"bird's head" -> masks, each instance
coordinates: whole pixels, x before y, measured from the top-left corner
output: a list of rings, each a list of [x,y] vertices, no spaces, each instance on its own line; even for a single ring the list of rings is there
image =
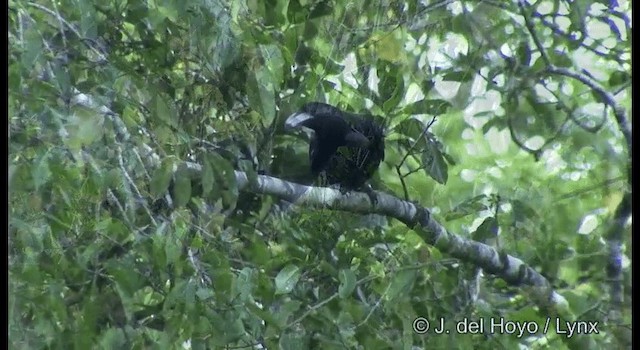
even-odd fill
[[[285,128],[290,129],[297,128],[302,126],[307,128],[316,129],[315,125],[318,125],[321,121],[321,119],[340,119],[343,113],[337,108],[327,104],[319,102],[311,102],[304,104],[300,110],[292,114],[285,120]]]
[[[301,111],[300,112],[296,112],[292,114],[286,119],[285,123],[285,127],[290,130],[291,129],[297,128],[304,125],[304,123],[314,118],[311,114]]]
[[[337,146],[360,147],[365,148],[370,145],[370,141],[364,133],[355,129],[346,119],[347,114],[339,109],[331,105],[319,102],[311,102],[303,105],[300,111],[296,112],[289,116],[285,122],[285,128],[289,129],[300,128],[306,131],[314,137],[326,140]]]

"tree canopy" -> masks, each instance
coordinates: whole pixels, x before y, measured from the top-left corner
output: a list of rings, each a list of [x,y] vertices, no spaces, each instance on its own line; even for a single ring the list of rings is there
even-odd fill
[[[402,1],[261,0],[145,1],[137,0],[102,2],[87,0],[36,1],[10,0],[9,5],[9,189],[9,343],[11,348],[161,348],[290,349],[545,348],[570,349],[631,348],[631,1],[562,0]],[[378,197],[312,185],[306,135],[284,129],[285,118],[311,100],[329,103],[346,111],[376,115],[385,128],[385,157],[371,183]]]

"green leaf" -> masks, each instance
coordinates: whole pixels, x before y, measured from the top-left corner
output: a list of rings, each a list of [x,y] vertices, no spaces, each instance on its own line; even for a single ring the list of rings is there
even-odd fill
[[[245,305],[252,315],[254,315],[260,319],[280,330],[286,325],[286,318],[282,321],[276,318],[282,315],[283,309],[280,310],[280,313],[275,314],[269,311],[259,307],[254,303],[246,303]],[[285,306],[288,303],[295,302],[293,301],[285,302]]]
[[[17,93],[22,85],[21,66],[18,64],[11,63],[8,68],[8,91],[13,94],[13,93]],[[14,113],[10,113],[10,115],[14,115]]]
[[[405,60],[405,54],[403,48],[404,44],[402,40],[394,35],[386,34],[387,35],[376,36],[376,40],[373,41],[375,49],[375,53],[377,57],[381,59],[392,63],[397,62],[401,62]]]
[[[317,2],[312,6],[314,6],[309,15],[309,19],[313,19],[330,15],[334,13],[334,10],[332,6],[332,2],[328,0],[324,0],[324,1]]]
[[[78,11],[83,14],[80,18],[80,31],[84,37],[95,39],[96,33],[96,23],[95,19],[96,15],[96,6],[88,2],[81,1],[81,2],[76,3]]]
[[[245,267],[240,272],[237,277],[236,282],[236,289],[239,295],[239,301],[244,303],[245,302],[250,302],[250,298],[254,286],[253,281],[255,271],[251,268]]]
[[[512,216],[514,221],[519,222],[523,222],[527,220],[535,220],[538,216],[536,212],[530,205],[523,201],[519,200],[511,200],[512,210]]]
[[[47,42],[43,40],[38,28],[35,26],[27,26],[24,32],[24,39],[22,42],[24,49],[20,56],[22,65],[26,70],[29,67],[35,67],[37,59],[42,59],[42,56],[46,49],[42,46]]]
[[[307,40],[311,40],[316,37],[317,37],[318,33],[318,28],[315,22],[306,22],[304,26],[303,39]],[[307,50],[303,50],[306,52],[302,52],[299,54],[303,55],[311,53]]]
[[[249,246],[249,255],[252,261],[258,265],[264,265],[268,263],[271,257],[267,246],[264,241],[261,237],[255,237],[255,236],[251,239],[251,243]]]
[[[213,274],[212,279],[216,281],[216,287],[215,292],[217,293],[217,297],[221,298],[225,296],[229,296],[233,292],[233,288],[235,280],[234,275],[230,272],[229,272],[228,268],[216,268]]]
[[[589,10],[591,6],[594,2],[594,0],[582,0],[574,2],[567,3],[571,5],[570,6],[568,12],[569,19],[571,20],[571,26],[574,28],[569,28],[569,32],[576,30],[580,30],[581,32],[584,30],[585,20],[584,20],[587,15],[587,11]]]
[[[624,71],[615,71],[613,72],[612,72],[609,78],[608,83],[610,87],[615,87],[623,84],[631,80],[631,76],[628,72]]]
[[[171,289],[166,296],[164,302],[164,308],[169,310],[178,306],[184,301],[184,296],[187,286],[188,282],[184,279],[179,279],[173,284]],[[195,297],[195,291],[194,294]]]
[[[487,202],[489,198],[488,196],[483,194],[468,199],[464,201],[458,205],[444,216],[446,221],[449,221],[461,218],[471,214],[475,214],[479,212],[487,209]]]
[[[596,90],[591,90],[591,95],[593,98],[595,102],[605,104],[606,102],[604,98],[601,93],[600,93]]]
[[[301,275],[301,271],[299,267],[293,264],[289,264],[282,269],[277,275],[275,279],[276,290],[275,293],[277,295],[283,294],[287,294],[291,292],[297,283]]]
[[[173,1],[163,0],[162,5],[157,7],[158,12],[162,14],[166,18],[172,21],[172,22],[176,22],[180,20],[181,16],[184,14],[186,6],[184,2],[177,2]]]
[[[327,59],[322,66],[324,70],[324,73],[329,74],[341,74],[344,70],[344,65],[336,61],[331,59]],[[328,82],[330,81],[325,80],[326,83],[330,83],[333,84],[333,82]],[[331,85],[334,86],[336,85]]]
[[[470,81],[474,78],[475,74],[472,72],[465,70],[463,71],[456,71],[444,74],[442,78],[445,81],[450,81],[465,82]]]
[[[524,41],[522,41],[519,46],[516,52],[518,58],[521,65],[525,66],[529,66],[531,62],[531,49],[528,43]]]
[[[184,207],[188,203],[191,198],[191,180],[188,168],[186,164],[181,164],[175,173],[175,179],[174,183],[172,196],[175,201],[176,207]]]
[[[421,136],[425,130],[426,125],[416,118],[411,117],[404,120],[397,125],[394,129],[394,131],[409,138],[412,141],[414,141],[421,137]],[[427,139],[423,137],[422,139]]]
[[[174,106],[170,99],[163,93],[159,91],[156,91],[153,98],[153,102],[152,109],[157,117],[168,125],[174,127],[178,126],[177,118],[177,114]]]
[[[289,330],[281,335],[278,340],[277,348],[285,350],[297,350],[310,349],[309,343],[309,336],[304,332],[296,332]]]
[[[165,260],[165,266],[168,266],[177,262],[178,262],[182,253],[183,247],[175,237],[171,236],[167,236],[164,242],[165,244],[164,248]]]
[[[136,292],[141,287],[143,280],[139,278],[138,272],[126,266],[126,261],[118,261],[111,259],[108,264],[107,270],[118,288],[119,294],[122,299],[123,304],[127,305]]]
[[[457,164],[456,160],[450,154],[441,151],[441,153],[445,160],[449,165],[454,166]]]
[[[205,302],[212,300],[215,294],[213,292],[210,288],[198,288],[195,294],[198,299]]]
[[[159,199],[166,193],[170,183],[173,176],[174,160],[173,158],[165,158],[162,162],[160,167],[156,169],[150,183],[150,192],[154,199]]]
[[[100,345],[100,348],[106,349],[110,349],[125,348],[127,344],[127,338],[122,328],[107,328],[100,336],[97,340]]]
[[[216,20],[217,37],[213,43],[209,42],[212,52],[210,63],[217,70],[223,69],[231,66],[239,55],[241,42],[240,38],[236,37],[233,32],[230,23],[230,15],[229,15],[225,5],[220,2],[211,2],[208,4],[217,4],[218,6],[217,12],[214,16]],[[205,37],[206,40],[210,39],[209,37]]]
[[[340,297],[344,299],[348,298],[356,287],[356,277],[354,272],[350,269],[341,269],[338,276],[339,278],[340,284],[338,288],[338,292]]]
[[[403,113],[412,115],[419,114],[440,115],[445,113],[451,105],[450,103],[444,100],[438,99],[432,99],[430,100],[424,99],[413,103],[403,108]]]
[[[420,85],[423,95],[427,96],[431,90],[435,87],[435,82],[432,80],[428,80],[426,79],[422,81]]]
[[[499,227],[496,218],[492,217],[487,217],[477,229],[477,230],[472,233],[471,236],[472,239],[479,242],[485,242],[490,239],[497,237]]]
[[[307,19],[307,14],[305,10],[301,5],[299,0],[289,0],[288,3],[287,13],[287,17],[288,21],[292,24],[304,23]]]
[[[448,177],[448,166],[436,142],[431,141],[427,143],[427,146],[422,154],[422,158],[423,164],[428,175],[441,184],[446,184]]]
[[[237,186],[234,169],[229,161],[217,153],[208,153],[205,157],[205,162],[208,162],[213,170],[216,186],[214,186],[209,196],[212,199],[217,199],[222,196],[223,204],[226,208],[232,207],[236,202],[239,192]]]
[[[389,72],[378,72],[380,80],[378,85],[378,89],[382,103],[383,111],[388,113],[394,110],[403,99],[405,92],[404,78],[397,65],[388,65],[389,69]]]
[[[272,82],[273,82],[277,85],[283,81],[284,57],[283,59],[282,53],[279,46],[271,44],[272,45],[259,45],[261,55],[270,73]]]
[[[202,197],[207,198],[212,191],[215,180],[215,176],[212,163],[210,157],[205,157],[202,166],[202,170],[201,181],[203,189]]]
[[[89,145],[97,140],[102,138],[104,131],[103,125],[104,119],[103,115],[90,108],[75,105],[73,108],[73,113],[68,117],[67,128],[69,132],[69,137],[67,144],[74,149],[79,149],[83,146]]]
[[[31,175],[33,180],[33,184],[35,188],[35,190],[39,190],[41,186],[48,182],[51,177],[51,173],[48,162],[49,160],[49,152],[47,152],[42,155],[35,161],[35,165],[32,167],[32,171]]]
[[[552,63],[553,64],[558,67],[569,68],[573,66],[573,62],[571,58],[567,53],[554,51],[550,51],[549,55]]]
[[[393,278],[389,287],[388,292],[386,295],[386,299],[393,302],[397,298],[403,295],[406,297],[412,288],[413,283],[414,283],[417,276],[417,271],[412,269],[410,270],[404,270],[397,273]]]
[[[486,134],[492,127],[496,127],[499,131],[503,129],[507,126],[506,119],[507,118],[502,117],[494,116],[485,123],[482,128],[483,134]]]
[[[261,67],[253,74],[248,74],[248,80],[246,84],[248,98],[251,106],[263,116],[263,125],[270,125],[275,117],[276,106],[275,105],[275,88],[280,85],[280,82],[276,82],[266,67]]]

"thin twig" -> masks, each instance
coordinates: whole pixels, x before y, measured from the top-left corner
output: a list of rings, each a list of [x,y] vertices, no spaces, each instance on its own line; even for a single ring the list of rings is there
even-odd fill
[[[521,14],[524,19],[526,28],[527,28],[542,58],[548,67],[551,63],[542,44],[537,35],[534,27],[530,17],[526,13],[525,7],[524,0],[518,0],[518,4]]]
[[[77,36],[87,47],[95,52],[99,55],[98,61],[102,63],[107,62],[106,54],[95,41],[96,40],[85,38],[76,28],[76,27],[67,21],[57,11],[54,11],[42,5],[32,2],[28,2],[27,5],[34,7],[56,18],[56,20],[60,23],[60,27],[66,26],[69,30]],[[64,28],[60,28],[60,32],[65,48],[67,45],[66,38],[64,34]]]
[[[419,137],[415,140],[413,142],[409,147],[407,151],[399,163],[395,168],[398,175],[401,181],[403,188],[405,199],[409,200],[408,190],[407,190],[404,178],[412,173],[416,171],[411,171],[403,175],[401,173],[400,169],[404,164],[409,156],[410,156],[417,145],[422,139],[426,136],[429,129],[435,122],[437,120],[436,117],[433,117],[427,126],[423,130]],[[421,168],[417,169],[420,170]]]
[[[309,315],[316,310],[317,310],[331,301],[339,296],[340,295],[336,292],[328,298],[313,306],[309,307],[309,309],[303,313],[300,317],[296,319],[292,322],[287,325],[286,328],[289,328],[300,322]]]
[[[512,140],[518,147],[526,152],[531,154],[537,159],[540,157],[541,149],[535,150],[528,147],[523,143],[519,140],[515,132],[513,125],[512,117],[510,115],[508,116],[507,117],[507,125],[509,130],[510,136]]]
[[[587,74],[583,73],[582,74],[565,68],[555,67],[550,61],[534,29],[529,16],[524,9],[524,0],[519,0],[518,4],[521,10],[521,13],[524,18],[527,29],[547,66],[546,71],[549,73],[569,77],[579,81],[590,88],[600,96],[604,102],[612,108],[620,130],[625,138],[629,155],[631,157],[631,132],[625,110],[620,106],[616,102],[613,94],[609,93],[605,88]]]
[[[577,190],[562,194],[556,200],[556,202],[574,197],[605,187],[607,187],[625,179],[624,175],[610,179],[604,181],[594,185],[585,187]]]
[[[616,89],[613,93],[614,96],[619,94],[623,91],[630,87],[632,85],[632,81],[630,78],[629,80]]]
[[[431,126],[435,123],[437,117],[433,117],[432,119],[427,126],[426,126],[421,134],[413,143],[409,148],[406,153],[403,157],[398,166],[402,166],[406,160],[418,143],[420,141],[425,137],[427,132]]]
[[[603,127],[606,122],[607,106],[605,105],[602,118],[598,124],[592,127],[590,127],[582,123],[576,116],[574,110],[565,105],[560,98],[556,92],[550,89],[544,84],[542,84],[547,91],[555,97],[556,101],[554,102],[558,108],[565,112],[568,117],[563,124],[559,129],[559,131],[564,127],[569,120],[573,121],[577,125],[584,130],[591,133],[596,133]],[[556,136],[550,139],[545,142],[545,146],[551,141],[553,141],[559,134],[559,132]]]
[[[609,93],[604,87],[594,80],[583,74],[578,73],[565,68],[556,67],[551,65],[547,67],[547,72],[572,78],[581,82],[590,88],[601,97],[605,104],[609,105],[613,110],[615,118],[618,124],[618,126],[624,137],[630,157],[631,156],[632,142],[632,132],[627,118],[625,109],[618,105],[613,94]]]
[[[73,25],[68,22],[58,13],[42,5],[32,2],[28,2],[27,5],[34,7],[41,10],[41,11],[45,12],[54,17],[62,24],[63,24],[73,32],[78,38],[82,38],[83,37],[77,30]]]
[[[582,36],[577,38],[570,33],[563,31],[559,26],[545,18],[552,15],[543,15],[533,10],[531,17],[539,19],[542,25],[552,30],[554,34],[576,43],[581,47],[591,52],[600,57],[613,60],[622,66],[623,61],[620,57],[624,51],[620,50],[614,50],[608,49],[607,52],[600,51],[595,47],[585,43]],[[503,10],[514,14],[518,13],[509,2],[506,2],[502,0],[497,1],[489,0],[483,0],[480,2],[490,6],[499,8]],[[554,14],[554,18],[560,15]],[[625,21],[626,24],[629,21]]]
[[[400,170],[400,165],[396,165],[395,168],[402,185],[404,195],[404,199],[407,200],[409,200],[408,190],[404,179],[404,175],[403,177]]]

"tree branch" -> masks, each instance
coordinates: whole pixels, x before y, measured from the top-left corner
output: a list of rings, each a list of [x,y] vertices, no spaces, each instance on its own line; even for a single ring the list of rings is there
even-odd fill
[[[524,19],[526,28],[527,28],[542,58],[548,67],[552,65],[541,42],[536,34],[535,29],[531,20],[530,16],[526,14],[524,0],[519,0],[518,5],[520,12]]]
[[[604,103],[612,108],[619,128],[625,139],[630,159],[631,157],[632,148],[631,137],[631,129],[627,118],[625,109],[618,105],[613,94],[609,93],[603,86],[586,74],[577,72],[569,69],[556,67],[549,59],[535,31],[530,17],[524,9],[525,5],[523,0],[519,0],[518,5],[525,22],[525,25],[531,37],[540,53],[542,58],[547,66],[546,71],[551,74],[560,75],[580,81],[601,97]]]
[[[632,144],[632,134],[626,114],[625,109],[617,104],[613,94],[609,93],[605,88],[596,81],[584,74],[581,74],[565,68],[560,68],[553,66],[547,66],[547,72],[568,77],[578,80],[598,94],[602,98],[603,102],[612,108],[619,128],[625,139],[630,158],[631,158]]]
[[[483,268],[485,272],[493,274],[514,285],[525,287],[538,305],[548,307],[552,305],[558,307],[566,305],[566,300],[553,290],[549,282],[540,274],[521,260],[505,253],[499,252],[489,245],[467,239],[449,232],[438,222],[434,219],[428,209],[381,192],[377,192],[377,203],[372,204],[367,193],[353,192],[342,195],[340,191],[329,188],[303,186],[264,175],[258,175],[256,181],[252,183],[244,172],[234,171],[239,190],[275,196],[304,206],[321,207],[357,213],[374,213],[396,218],[418,233],[425,242],[454,257]],[[200,176],[201,166],[194,163],[186,163],[193,176]]]
[[[607,276],[611,282],[610,285],[610,297],[611,303],[615,306],[612,311],[622,309],[624,297],[622,283],[622,252],[621,248],[623,241],[624,226],[631,215],[631,192],[627,192],[624,196],[621,202],[614,213],[613,222],[606,236],[609,246],[609,260],[607,268]],[[620,319],[620,317],[614,317],[614,319]]]

